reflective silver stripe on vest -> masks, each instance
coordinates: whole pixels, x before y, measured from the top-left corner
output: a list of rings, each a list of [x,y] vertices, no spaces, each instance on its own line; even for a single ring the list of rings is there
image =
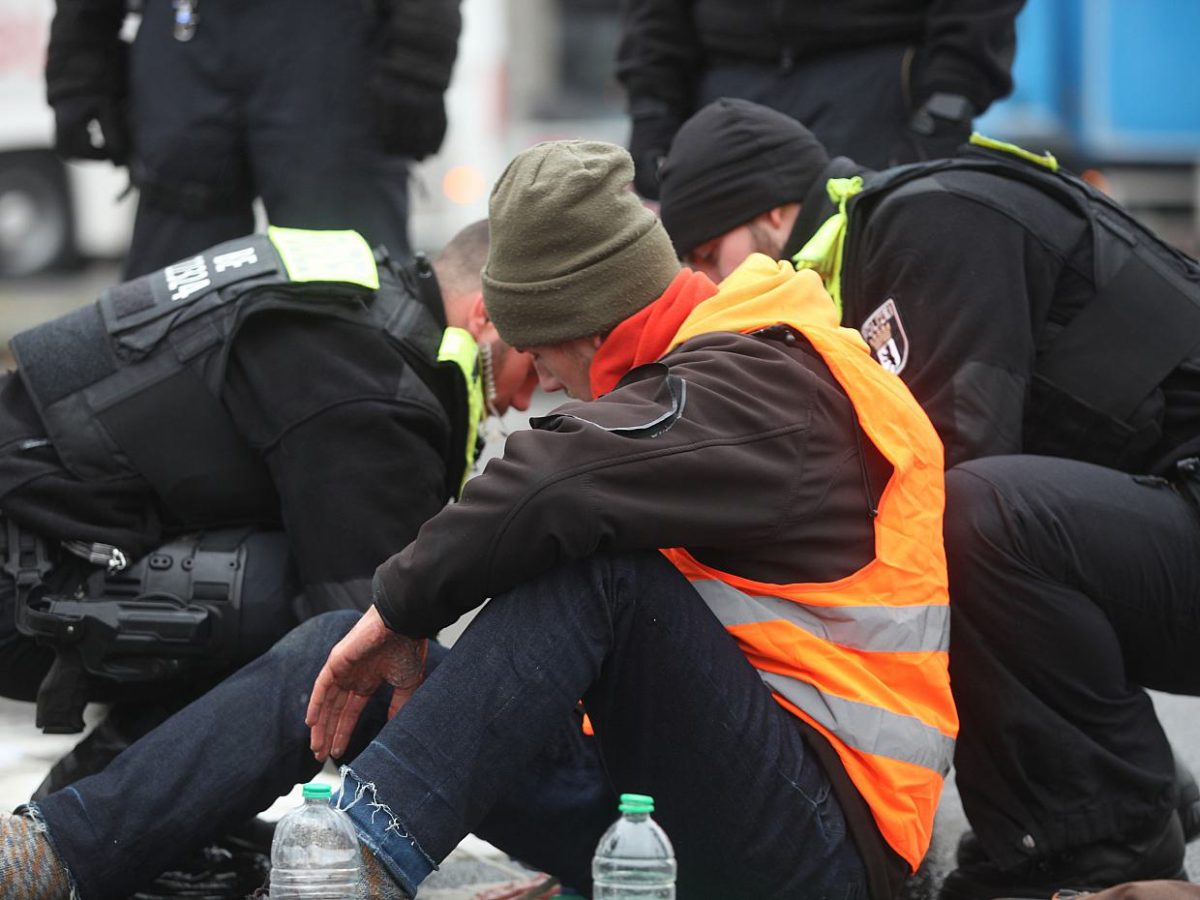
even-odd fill
[[[748,595],[718,580],[706,579],[691,582],[724,627],[781,620],[795,625],[823,640],[853,649],[871,652],[934,652],[948,650],[949,608],[946,604],[919,606],[891,607],[874,605],[833,607],[809,605],[777,597]]]
[[[759,674],[770,688],[799,708],[847,745],[871,754],[917,765],[935,771],[944,776],[949,771],[955,741],[916,718],[887,711],[871,705],[824,694],[811,684],[786,676],[764,671]]]
[[[949,609],[945,604],[911,607],[858,606],[844,607],[812,606],[777,597],[748,595],[716,579],[693,580],[692,584],[724,626],[784,620],[830,643],[868,652],[939,652],[948,649]],[[861,751],[922,766],[945,775],[951,763],[954,740],[916,718],[884,710],[875,706],[826,694],[812,684],[781,674],[759,671],[768,687],[803,711],[846,744]]]

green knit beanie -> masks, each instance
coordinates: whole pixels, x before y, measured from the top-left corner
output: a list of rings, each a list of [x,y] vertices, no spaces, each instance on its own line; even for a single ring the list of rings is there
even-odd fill
[[[517,155],[498,180],[489,199],[490,250],[482,276],[484,303],[503,340],[516,348],[550,344],[605,332],[660,297],[680,270],[673,247],[659,220],[627,188],[633,177],[633,163],[627,151],[615,145],[590,140],[541,143]]]

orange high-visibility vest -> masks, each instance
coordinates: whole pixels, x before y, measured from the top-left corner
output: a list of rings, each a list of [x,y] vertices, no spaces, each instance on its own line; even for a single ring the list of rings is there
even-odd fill
[[[690,581],[729,631],[781,705],[827,737],[870,809],[886,842],[916,870],[929,846],[936,807],[951,760],[958,724],[948,677],[949,606],[942,529],[944,491],[942,442],[902,381],[875,363],[858,332],[838,326],[836,310],[817,275],[755,254],[727,278],[716,295],[698,305],[676,335],[672,347],[698,335],[718,331],[747,333],[775,324],[787,324],[803,334],[823,359],[850,399],[865,434],[893,467],[875,518],[875,559],[853,574],[829,584],[774,584],[749,580],[705,566],[681,548],[662,551]]]

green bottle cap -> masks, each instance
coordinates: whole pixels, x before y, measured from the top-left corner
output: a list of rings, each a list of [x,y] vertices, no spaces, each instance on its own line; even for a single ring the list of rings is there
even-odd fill
[[[317,782],[305,784],[302,789],[304,799],[309,799],[311,798],[328,800],[331,796],[332,792],[331,786],[325,783]]]
[[[640,794],[624,793],[620,795],[619,811],[623,813],[642,814],[648,814],[654,812],[654,800],[652,796]]]

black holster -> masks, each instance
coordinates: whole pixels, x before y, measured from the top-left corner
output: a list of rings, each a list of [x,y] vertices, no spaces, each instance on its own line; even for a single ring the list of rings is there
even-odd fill
[[[91,678],[124,684],[164,680],[197,668],[219,669],[232,666],[238,652],[247,529],[184,536],[165,544],[122,571],[93,570],[71,593],[53,591],[45,582],[45,571],[36,580],[29,565],[17,573],[16,629],[55,650],[55,661],[38,690],[37,725],[48,733],[75,733],[83,729],[82,711],[89,699]],[[8,521],[9,545],[13,546],[14,525]],[[28,536],[22,534],[16,546],[30,543]]]

